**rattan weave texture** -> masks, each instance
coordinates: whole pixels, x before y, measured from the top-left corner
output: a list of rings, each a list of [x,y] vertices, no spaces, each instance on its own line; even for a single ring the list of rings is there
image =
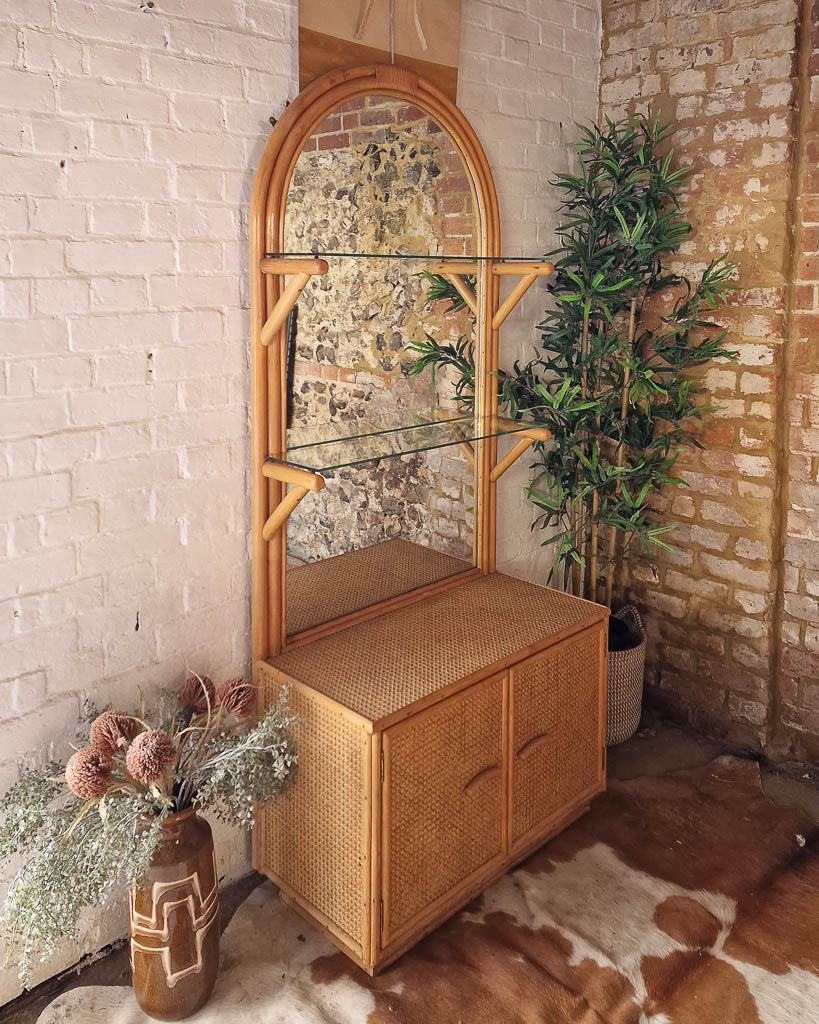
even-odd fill
[[[496,573],[468,581],[420,601],[287,651],[270,661],[281,671],[323,693],[374,723],[457,681],[487,668],[559,632],[579,629],[605,616],[604,608],[545,587]]]
[[[632,631],[642,639],[637,646],[623,651],[610,651],[608,663],[607,703],[607,730],[606,741],[608,745],[617,745],[632,736],[639,724],[642,706],[643,682],[647,636],[638,610],[632,605],[627,605],[614,615],[631,626]]]
[[[396,539],[289,569],[287,575],[287,634],[292,635],[472,568],[472,563],[401,538]]]
[[[600,766],[599,726],[600,722],[599,687],[601,632],[593,631],[556,646],[511,671],[513,728],[512,837],[513,844],[526,835],[596,783]]]
[[[275,801],[260,810],[263,841],[260,845],[263,861],[260,867],[272,871],[281,881],[314,906],[349,936],[351,946],[361,947],[367,931],[367,884],[364,852],[367,816],[365,779],[369,770],[368,737],[365,731],[341,711],[299,688],[290,690],[290,710],[299,718],[294,730],[299,759],[294,785]],[[260,665],[259,678],[267,705],[275,701],[282,684]]]
[[[503,677],[496,677],[480,683],[386,731],[385,756],[389,798],[385,821],[388,844],[388,889],[385,895],[389,929],[385,942],[436,899],[441,897],[502,851]]]

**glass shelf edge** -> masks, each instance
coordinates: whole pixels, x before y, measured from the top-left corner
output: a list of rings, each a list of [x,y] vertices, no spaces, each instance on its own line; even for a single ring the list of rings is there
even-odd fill
[[[387,433],[357,435],[353,437],[316,442],[289,449],[286,453],[267,455],[266,461],[280,463],[320,475],[344,469],[418,453],[456,446],[503,436],[513,436],[534,428],[544,427],[545,424],[533,421],[515,421],[502,417],[493,417],[491,423],[484,423],[465,436],[454,436],[444,428],[462,424],[464,419],[442,421],[422,426],[415,425],[395,428],[394,433],[404,431],[429,431],[438,426],[445,429],[436,432],[438,436],[420,437],[414,442],[398,446],[394,450],[356,455],[354,451],[345,453],[344,457],[323,459],[307,457],[308,453],[329,452],[330,447],[346,445],[352,448],[357,440],[366,441],[386,437]],[[469,416],[468,421],[471,425],[475,421]]]
[[[317,259],[337,258],[421,261],[454,262],[474,263],[479,262],[512,263],[544,262],[544,255],[530,256],[502,256],[496,257],[435,254],[371,253],[320,252],[304,251],[301,252],[269,252],[264,255],[264,259],[299,259],[304,258]]]

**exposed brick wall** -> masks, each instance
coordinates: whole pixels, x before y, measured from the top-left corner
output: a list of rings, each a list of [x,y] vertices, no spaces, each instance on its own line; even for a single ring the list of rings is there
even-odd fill
[[[296,0],[3,0],[0,11],[0,478],[0,789],[14,777],[20,757],[50,749],[61,753],[75,729],[81,696],[88,694],[100,703],[130,700],[138,683],[148,692],[180,676],[186,664],[218,675],[246,670],[249,653],[249,531],[246,217],[253,171],[270,130],[269,121],[296,92]],[[547,245],[552,205],[544,182],[562,161],[567,124],[596,111],[599,21],[593,0],[529,0],[526,14],[499,3],[462,0],[461,103],[489,152],[500,195],[508,252]],[[117,900],[111,914],[91,918],[79,942],[44,969],[44,976],[123,933],[122,902]],[[505,480],[500,516],[521,515],[516,544],[528,543],[527,505]],[[221,866],[236,875],[247,865],[244,842],[219,835]],[[543,305],[542,293],[518,322],[528,343]],[[0,978],[0,1004],[18,992],[13,970]]]
[[[796,409],[791,399],[799,357],[793,358],[793,333],[810,322],[795,316],[789,332],[791,296],[813,310],[814,288],[790,288],[798,257],[791,228],[796,202],[798,153],[808,135],[796,116],[801,13],[795,0],[675,0],[669,3],[622,3],[604,0],[600,112],[612,115],[650,106],[676,122],[675,159],[694,165],[685,190],[685,210],[695,229],[676,266],[695,275],[708,260],[725,251],[737,265],[740,288],[723,315],[730,345],[740,353],[736,365],[723,361],[704,368],[700,378],[719,410],[706,418],[701,434],[706,452],[688,456],[678,467],[690,487],[668,493],[657,504],[661,512],[683,524],[674,536],[678,553],[658,559],[657,573],[640,565],[630,570],[627,591],[645,611],[650,637],[650,680],[655,698],[707,729],[780,758],[809,756],[815,733],[815,666],[811,662],[811,623],[817,620],[809,563],[816,560],[816,439],[810,436],[810,370],[803,371],[804,405]],[[796,414],[789,459],[785,453],[788,417]],[[782,562],[785,529],[790,533],[788,562]],[[809,276],[817,270],[807,258],[798,273]]]
[[[783,494],[784,560],[781,573],[782,615],[777,671],[783,737],[802,755],[819,763],[819,3],[814,2],[803,9],[802,45],[799,53],[797,100],[800,117],[795,163],[794,214],[795,218],[790,281],[788,339],[790,358],[787,395],[788,408],[782,442],[787,455],[787,485]]]

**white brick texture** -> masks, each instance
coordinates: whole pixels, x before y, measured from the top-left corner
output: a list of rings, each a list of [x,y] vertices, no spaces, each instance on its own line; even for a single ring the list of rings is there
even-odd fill
[[[139,684],[148,694],[193,668],[217,677],[249,671],[249,399],[246,222],[252,177],[270,122],[297,92],[296,0],[159,0],[154,4],[108,0],[5,0],[0,6],[0,666],[0,789],[14,779],[22,760],[57,752],[74,736],[81,699],[131,704]],[[595,0],[464,0],[459,101],[487,149],[498,187],[506,253],[539,254],[553,245],[555,197],[547,181],[566,165],[573,120],[595,117],[600,17]],[[542,578],[524,487],[527,471],[520,467],[504,476],[499,511],[502,568]],[[80,937],[38,975],[46,977],[122,934],[121,900],[111,912],[91,916]],[[533,289],[502,335],[502,362],[528,354],[545,301],[543,286]],[[217,832],[222,871],[237,878],[249,865],[245,840]],[[0,1005],[19,993],[13,970],[0,978]]]
[[[569,170],[571,158],[567,145],[576,139],[575,122],[597,119],[600,46],[600,12],[597,0],[566,2],[559,0],[462,0],[462,30],[457,102],[472,123],[486,151],[494,176],[500,205],[502,248],[507,255],[539,256],[555,247],[554,229],[558,196],[548,183],[556,172]],[[532,533],[533,506],[524,493],[530,478],[531,459],[523,458],[505,473],[498,484],[498,569],[544,583],[553,558],[550,549],[541,548],[537,532]],[[510,369],[515,360],[529,360],[540,337],[535,329],[549,303],[544,282],[534,284],[500,331],[500,366]],[[514,283],[503,278],[502,297]],[[501,455],[512,442],[500,440]]]

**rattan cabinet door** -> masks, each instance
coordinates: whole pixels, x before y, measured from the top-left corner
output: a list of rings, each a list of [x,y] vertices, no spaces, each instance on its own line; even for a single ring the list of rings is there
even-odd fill
[[[565,813],[603,787],[603,725],[605,653],[605,636],[601,625],[574,636],[515,666],[510,670],[511,764],[511,785],[510,844],[513,852],[531,844]]]
[[[382,884],[383,918],[381,949],[419,925],[438,901],[445,902],[490,862],[503,856],[505,811],[504,700],[506,673],[479,683],[386,730],[383,735],[384,777],[382,789]]]

